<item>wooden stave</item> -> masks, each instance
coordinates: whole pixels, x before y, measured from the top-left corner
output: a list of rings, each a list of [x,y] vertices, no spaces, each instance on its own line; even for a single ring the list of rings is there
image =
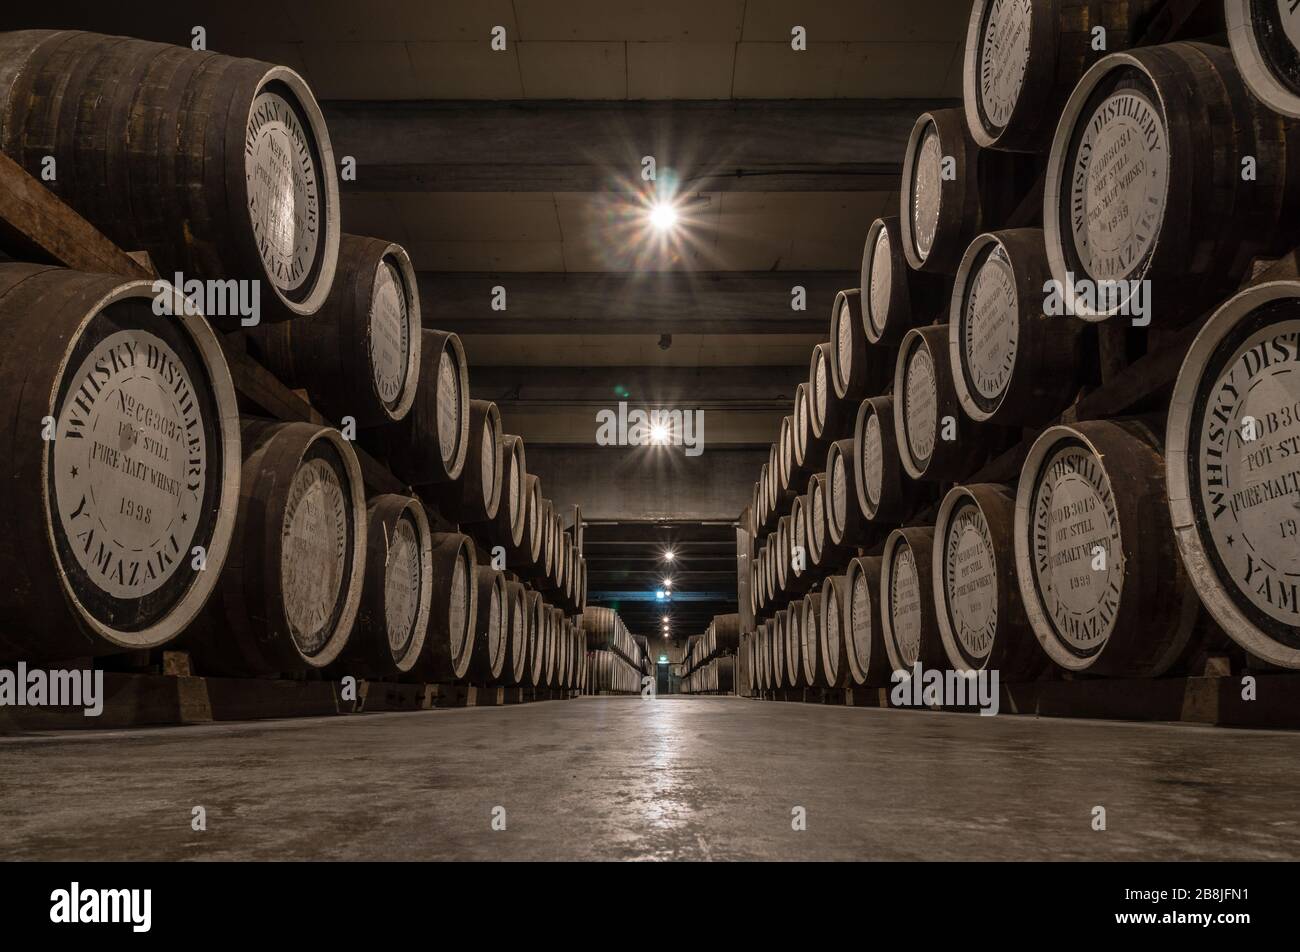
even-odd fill
[[[398,479],[412,486],[423,487],[455,482],[461,478],[467,457],[470,419],[468,370],[463,347],[458,335],[427,329],[422,331],[418,387],[411,410],[400,420],[361,435],[363,444],[370,446],[386,461]],[[439,400],[438,395],[441,359],[445,352],[454,366],[459,389],[457,446],[453,458],[448,462],[442,453],[438,431]]]
[[[196,571],[164,615],[149,623],[124,625],[98,618],[66,580],[68,570],[58,552],[49,506],[58,502],[50,487],[54,440],[41,440],[46,418],[60,419],[59,391],[79,345],[101,313],[111,307],[154,298],[151,282],[82,273],[45,265],[0,263],[0,371],[5,381],[21,381],[21,388],[7,401],[9,424],[3,431],[9,472],[8,505],[0,509],[5,545],[0,546],[0,566],[8,583],[0,592],[0,657],[55,660],[162,646],[178,637],[200,612],[214,590],[233,541],[241,476],[241,441],[235,391],[218,339],[201,316],[168,318],[166,327],[184,338],[206,380],[194,380],[208,395],[214,445],[207,447],[218,494],[203,506],[203,535],[190,541],[206,549],[206,571]],[[183,564],[193,565],[187,552]]]
[[[1282,53],[1274,50],[1271,44],[1265,46],[1267,37],[1261,39],[1261,33],[1276,35],[1277,24],[1268,23],[1266,27],[1260,28],[1255,25],[1252,0],[1225,0],[1224,7],[1229,44],[1239,70],[1254,96],[1275,112],[1293,118],[1300,118],[1300,88],[1290,88],[1285,78],[1278,75]]]
[[[973,473],[988,456],[988,442],[983,437],[986,427],[969,418],[958,400],[949,348],[949,330],[945,324],[910,330],[899,350],[894,382],[894,427],[899,459],[905,473],[914,480],[932,482],[960,481]],[[921,346],[928,350],[934,372],[935,390],[935,437],[933,450],[927,461],[914,459],[908,438],[908,422],[906,408],[907,372],[912,354]],[[950,416],[956,425],[956,438],[950,441],[942,438],[943,421]]]
[[[240,502],[230,552],[207,608],[180,639],[203,668],[218,674],[251,675],[301,672],[326,668],[340,656],[352,632],[361,601],[366,561],[366,509],[362,472],[349,442],[335,430],[313,424],[245,418],[241,421],[242,463]],[[294,476],[318,443],[327,444],[342,464],[346,507],[351,518],[348,560],[330,634],[319,651],[307,656],[292,637],[282,595],[283,528]]]
[[[1009,229],[978,236],[968,249],[958,269],[947,325],[949,334],[949,364],[955,392],[964,412],[973,422],[1026,427],[1040,426],[1054,419],[1072,403],[1081,386],[1085,344],[1084,325],[1079,322],[1045,315],[1041,302],[1043,290],[1051,276],[1042,229]],[[974,268],[987,249],[1002,248],[1010,262],[1019,306],[1016,317],[1018,330],[1016,362],[1010,379],[995,403],[977,394],[970,378],[969,363],[962,339],[967,311],[967,284],[975,275]]]
[[[892,673],[905,671],[909,680],[914,670],[900,653],[896,640],[890,592],[894,579],[895,556],[902,546],[911,549],[916,572],[921,630],[916,661],[920,663],[923,670],[940,670],[946,665],[946,655],[939,632],[932,585],[929,576],[933,562],[932,552],[934,536],[934,527],[907,526],[894,530],[886,541],[882,556],[880,587],[880,611],[882,627],[882,637]]]
[[[970,242],[981,232],[1002,228],[1019,203],[1018,189],[1024,186],[1031,159],[1011,153],[980,149],[971,136],[962,108],[932,110],[921,114],[913,128],[905,153],[900,204],[900,227],[903,253],[912,269],[929,274],[953,274]],[[938,136],[941,157],[955,159],[955,178],[940,182],[941,198],[933,245],[923,257],[917,248],[911,212],[912,187],[916,171],[917,151],[932,124]]]
[[[882,626],[880,622],[880,578],[883,560],[877,556],[856,558],[849,561],[845,577],[845,607],[846,631],[851,637],[846,638],[845,653],[850,679],[858,687],[882,687],[889,684],[892,671],[890,660],[884,644]],[[860,616],[853,605],[859,577],[866,587],[865,591],[868,601],[865,607],[865,622],[870,625],[865,642],[867,653],[865,660],[858,649],[860,640],[857,622]]]
[[[412,673],[422,655],[432,606],[432,531],[423,505],[416,497],[394,494],[381,494],[370,498],[367,507],[366,557],[361,598],[354,628],[336,662],[337,667],[359,664],[377,676],[400,676]],[[394,657],[388,635],[387,620],[387,553],[401,519],[408,519],[414,524],[420,552],[422,582],[414,624],[414,634],[401,657]]]
[[[1168,173],[1170,191],[1155,245],[1147,252],[1141,272],[1130,272],[1125,279],[1151,280],[1151,296],[1159,302],[1158,317],[1169,324],[1187,323],[1211,304],[1235,292],[1257,258],[1285,255],[1300,239],[1300,161],[1300,121],[1271,112],[1248,92],[1227,49],[1204,43],[1178,42],[1109,54],[1085,73],[1065,106],[1049,156],[1044,194],[1043,223],[1053,279],[1062,285],[1065,305],[1074,305],[1080,319],[1091,322],[1105,321],[1113,313],[1087,308],[1071,291],[1067,274],[1090,278],[1085,268],[1072,262],[1061,225],[1063,184],[1072,180],[1074,170],[1065,168],[1074,139],[1075,122],[1099,86],[1110,81],[1112,71],[1128,69],[1154,85],[1156,104],[1165,114],[1185,121],[1164,124],[1171,162]],[[1242,182],[1239,156],[1255,156],[1259,175],[1256,181]],[[1267,130],[1266,134],[1249,135],[1250,130]],[[1221,183],[1232,183],[1231,193]]]
[[[1003,683],[1034,681],[1048,666],[1048,660],[1025,613],[1018,582],[1014,542],[1015,492],[1013,487],[995,484],[971,484],[955,487],[945,496],[936,520],[931,572],[934,601],[941,639],[951,669],[961,671],[997,670]],[[952,622],[948,590],[945,581],[948,528],[954,515],[968,501],[978,509],[988,530],[993,547],[996,594],[997,629],[989,652],[979,665],[961,647]]]
[[[868,230],[860,271],[860,302],[862,306],[864,331],[867,341],[872,345],[897,346],[912,326],[923,326],[941,314],[947,306],[951,290],[951,280],[945,276],[913,270],[902,251],[903,243],[901,220],[897,215],[875,219]],[[878,320],[872,317],[872,275],[881,231],[886,234],[889,250],[890,293],[887,306]]]
[[[1016,502],[1015,541],[1017,576],[1025,611],[1045,652],[1057,666],[1070,671],[1121,677],[1156,677],[1170,670],[1192,645],[1193,634],[1202,626],[1200,602],[1180,558],[1174,556],[1175,543],[1167,501],[1166,466],[1158,436],[1139,420],[1085,421],[1048,428],[1031,446],[1019,479]],[[1105,644],[1091,659],[1078,660],[1059,644],[1051,624],[1039,603],[1028,541],[1039,468],[1062,441],[1078,441],[1095,459],[1117,461],[1127,466],[1114,468],[1102,466],[1117,505],[1125,565],[1143,566],[1142,556],[1147,555],[1147,572],[1125,576],[1114,627]],[[1140,631],[1150,635],[1152,627],[1143,608],[1160,605],[1164,628],[1145,642]],[[1124,631],[1118,631],[1122,616]]]
[[[0,59],[14,64],[0,76],[16,84],[0,93],[0,147],[39,179],[41,159],[54,154],[62,170],[51,189],[119,246],[146,251],[161,273],[216,280],[237,279],[267,283],[273,292],[260,317],[269,322],[316,314],[332,288],[340,241],[338,184],[333,152],[324,118],[307,84],[295,71],[283,66],[131,38],[74,31],[31,30],[0,34]],[[244,153],[246,124],[256,95],[265,90],[288,91],[309,131],[324,210],[316,217],[327,229],[312,268],[314,279],[306,294],[287,296],[267,276],[249,218]],[[22,136],[24,112],[15,118],[14,103],[56,102],[59,111],[108,113],[103,121],[50,123],[72,140],[54,143],[28,143]],[[144,214],[129,214],[111,204],[113,196],[125,196],[130,209],[148,209]],[[124,142],[155,142],[161,149],[132,151]],[[32,94],[44,83],[58,89],[57,97]]]
[[[1223,577],[1232,574],[1217,549],[1196,503],[1200,481],[1192,476],[1203,468],[1198,418],[1215,408],[1210,389],[1226,367],[1217,365],[1223,352],[1231,357],[1231,348],[1243,346],[1236,338],[1258,324],[1258,331],[1282,322],[1282,312],[1274,310],[1300,298],[1300,281],[1289,279],[1255,284],[1227,300],[1201,328],[1186,355],[1174,386],[1165,436],[1165,472],[1171,525],[1181,561],[1205,609],[1231,639],[1256,658],[1283,668],[1300,669],[1300,632],[1293,633],[1290,627],[1240,599],[1240,589]],[[1227,432],[1239,432],[1240,417],[1225,424]],[[1281,562],[1273,552],[1268,562]],[[1253,383],[1247,394],[1257,389]]]
[[[342,422],[350,415],[358,428],[382,426],[402,419],[411,409],[417,392],[420,367],[421,324],[417,277],[408,253],[399,245],[379,239],[343,234],[340,241],[336,274],[330,292],[318,312],[302,319],[251,328],[245,332],[251,354],[287,386],[306,390],[314,407],[331,420]],[[378,269],[386,264],[399,274],[406,297],[408,340],[404,381],[398,399],[390,404],[376,389],[370,356],[374,327],[370,319]]]

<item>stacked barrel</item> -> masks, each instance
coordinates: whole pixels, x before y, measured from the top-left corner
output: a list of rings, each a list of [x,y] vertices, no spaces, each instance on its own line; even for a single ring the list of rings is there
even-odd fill
[[[1233,50],[1196,38],[1221,32],[1224,8],[1213,2],[1177,11],[1159,2],[1115,4],[976,0],[966,48],[964,107],[920,115],[906,150],[899,217],[877,220],[866,233],[859,287],[842,291],[833,305],[828,343],[819,345],[752,493],[749,518],[753,628],[741,638],[753,692],[887,686],[921,668],[998,672],[1004,683],[1055,677],[1199,675],[1212,655],[1242,666],[1300,666],[1300,281],[1281,259],[1300,244],[1299,18],[1292,5],[1226,3]]]
[[[0,660],[42,663],[168,647],[187,649],[199,674],[348,676],[577,690],[587,655],[579,624],[586,594],[577,509],[568,521],[526,469],[523,439],[504,433],[496,406],[470,398],[466,358],[457,335],[422,328],[416,275],[406,251],[390,241],[344,233],[329,132],[309,87],[287,67],[127,38],[68,31],[0,33],[0,149],[121,248],[145,252],[166,281],[129,280],[22,262],[31,250],[23,235],[0,235],[0,248],[16,261],[0,264],[0,369],[12,392],[3,429],[9,493],[0,558],[8,583],[0,588]],[[236,392],[228,359],[251,360],[311,403],[313,423],[270,420],[265,396]],[[217,287],[227,307],[203,310]]]
[[[688,639],[687,647],[681,666],[681,692],[691,694],[700,693],[735,694],[738,656],[741,646],[741,625],[739,613],[715,615],[703,634]]]
[[[618,612],[606,607],[588,606],[579,618],[584,649],[587,655],[588,678],[582,689],[586,695],[640,693],[643,688],[643,678],[654,674],[654,668],[643,638],[631,635]]]

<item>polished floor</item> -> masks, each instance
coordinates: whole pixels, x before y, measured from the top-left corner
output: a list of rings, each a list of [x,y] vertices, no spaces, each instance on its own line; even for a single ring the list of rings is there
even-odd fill
[[[0,738],[0,858],[47,859],[864,859],[1300,859],[1300,735],[1194,727],[875,710],[715,698],[588,698],[520,706],[129,731]],[[190,828],[195,806],[206,811],[206,832]],[[1105,807],[1105,831],[1093,830],[1097,806]]]

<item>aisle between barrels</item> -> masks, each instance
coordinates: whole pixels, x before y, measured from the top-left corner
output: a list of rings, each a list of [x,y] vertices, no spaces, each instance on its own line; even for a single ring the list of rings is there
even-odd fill
[[[600,697],[509,707],[0,739],[0,859],[1294,859],[1300,856],[1300,810],[1288,793],[1300,786],[1300,735],[1173,725],[1051,720],[755,702],[727,697]],[[194,807],[202,807],[207,830],[195,831]],[[1095,830],[1098,806],[1105,808],[1106,830]]]

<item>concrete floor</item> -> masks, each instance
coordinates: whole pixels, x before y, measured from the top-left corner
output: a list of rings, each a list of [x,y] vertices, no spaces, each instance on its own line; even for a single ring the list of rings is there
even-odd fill
[[[1300,853],[1300,735],[1191,727],[888,711],[714,698],[593,698],[511,707],[0,739],[0,858],[57,859],[1157,859],[1296,859]],[[207,832],[191,831],[191,809],[206,807]],[[1092,831],[1092,809],[1105,806],[1108,830]],[[792,831],[792,807],[806,808],[807,830]],[[504,806],[507,830],[492,831],[492,810]]]

